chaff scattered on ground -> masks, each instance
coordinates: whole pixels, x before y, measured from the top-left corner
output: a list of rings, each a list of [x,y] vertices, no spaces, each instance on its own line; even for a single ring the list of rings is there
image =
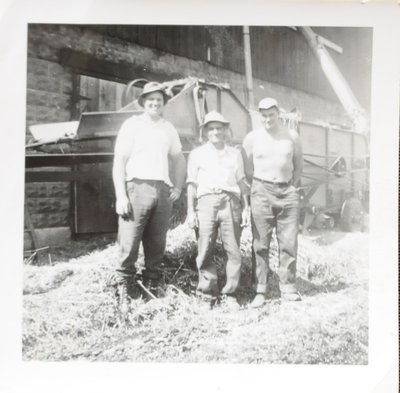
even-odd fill
[[[251,238],[249,229],[244,230],[241,246],[243,260],[242,275],[238,293],[241,309],[234,313],[220,305],[210,311],[193,293],[197,279],[195,260],[197,250],[194,234],[184,225],[179,225],[168,234],[166,255],[162,265],[163,277],[158,298],[149,301],[139,294],[130,303],[127,317],[121,316],[115,296],[111,272],[117,258],[117,247],[112,241],[107,245],[102,243],[103,250],[95,250],[89,245],[83,244],[84,255],[79,257],[76,247],[71,258],[67,258],[67,249],[63,250],[61,261],[57,260],[57,251],[53,255],[54,266],[24,266],[24,302],[23,357],[27,360],[63,360],[82,359],[108,361],[228,362],[233,363],[283,363],[366,364],[368,356],[368,234],[343,234],[339,232],[327,232],[309,236],[299,236],[298,287],[304,301],[296,303],[285,303],[280,300],[276,274],[271,274],[269,300],[261,310],[253,310],[247,307],[254,294],[251,288]],[[218,244],[214,260],[218,267],[221,287],[224,280],[223,270],[226,260],[222,245]],[[271,246],[271,267],[277,268],[277,246],[275,240]]]

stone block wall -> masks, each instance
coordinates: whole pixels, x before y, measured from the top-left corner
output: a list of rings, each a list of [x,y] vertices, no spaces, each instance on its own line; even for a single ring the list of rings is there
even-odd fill
[[[27,184],[25,188],[25,193],[26,203],[31,214],[32,223],[35,228],[60,227],[69,226],[70,200],[70,183],[58,182],[56,183],[35,183]]]
[[[71,120],[71,110],[72,74],[64,70],[62,66],[50,60],[32,57],[28,57],[27,78],[27,114],[26,118],[27,122],[27,126],[39,123],[47,123],[65,121]]]

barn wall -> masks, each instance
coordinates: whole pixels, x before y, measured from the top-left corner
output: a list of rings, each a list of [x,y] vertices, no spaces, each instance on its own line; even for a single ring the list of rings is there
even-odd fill
[[[106,35],[180,56],[209,63],[239,73],[244,73],[243,44],[243,26],[129,26],[112,26],[92,26],[91,29]],[[250,26],[253,72],[254,77],[282,85],[330,100],[336,100],[335,94],[322,71],[320,65],[300,32],[287,27],[275,26]],[[342,47],[344,54],[337,54],[334,50],[329,50],[337,65],[350,85],[361,104],[368,110],[370,102],[370,78],[372,59],[372,28],[358,27],[313,27],[314,31]]]
[[[101,29],[69,25],[30,25],[28,33],[27,92],[27,109],[26,120],[27,130],[29,125],[72,120],[77,103],[73,101],[72,95],[74,79],[74,70],[67,66],[62,65],[61,57],[63,49],[69,49],[98,60],[110,62],[119,65],[127,65],[133,69],[136,77],[145,77],[150,75],[160,81],[178,77],[195,76],[211,81],[228,83],[241,101],[246,102],[246,89],[244,74],[223,67],[228,66],[227,61],[221,54],[226,50],[229,39],[226,28],[216,28],[212,29],[213,49],[210,53],[210,61],[202,61],[165,52],[174,50],[170,43],[183,37],[172,29],[168,35],[155,36],[149,26],[131,30],[127,28],[119,30],[119,34],[107,34]],[[325,99],[269,81],[255,78],[254,83],[256,101],[267,95],[276,97],[285,109],[298,108],[306,119],[316,119],[344,124],[347,120],[340,105],[336,102]],[[27,203],[31,211],[33,224],[38,228],[65,226],[70,225],[70,187],[68,183],[40,183],[26,185]],[[203,44],[194,43],[188,39],[184,43],[186,49],[195,57],[199,54],[195,51],[204,51]],[[210,30],[193,29],[208,43]],[[236,62],[232,68],[240,68],[239,52],[236,47]],[[141,38],[141,46],[133,41],[133,34],[138,34]],[[157,45],[163,47],[164,51],[149,47]],[[240,38],[237,32],[233,42]]]

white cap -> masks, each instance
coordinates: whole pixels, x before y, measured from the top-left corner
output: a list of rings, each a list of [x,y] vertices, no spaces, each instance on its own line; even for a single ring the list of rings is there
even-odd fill
[[[263,99],[259,102],[258,107],[259,110],[264,109],[269,109],[273,107],[275,107],[278,109],[279,109],[278,102],[273,98],[268,97]]]

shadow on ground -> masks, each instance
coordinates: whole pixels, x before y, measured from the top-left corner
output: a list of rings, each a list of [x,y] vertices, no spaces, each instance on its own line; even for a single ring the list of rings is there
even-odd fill
[[[296,287],[301,296],[311,297],[323,293],[328,293],[337,292],[347,288],[348,284],[341,282],[328,285],[323,285],[317,284],[305,279],[298,277],[296,280]],[[245,305],[251,302],[255,295],[255,291],[251,287],[250,281],[247,276],[247,280],[241,280],[241,284],[238,290],[238,300],[240,304]],[[274,299],[279,299],[281,295],[279,288],[279,276],[274,272],[269,272],[268,279],[267,299],[273,300]]]

